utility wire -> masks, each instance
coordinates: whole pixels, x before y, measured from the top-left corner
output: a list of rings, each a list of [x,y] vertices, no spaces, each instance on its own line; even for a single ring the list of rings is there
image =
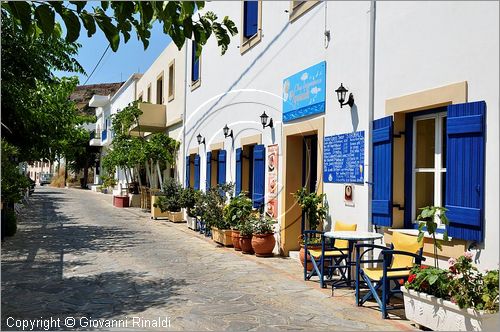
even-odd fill
[[[108,44],[108,45],[104,52],[101,56],[99,60],[93,69],[91,73],[87,78],[85,82],[82,84],[84,85],[86,84],[94,73],[97,68],[105,55],[109,49],[110,48],[110,44]]]

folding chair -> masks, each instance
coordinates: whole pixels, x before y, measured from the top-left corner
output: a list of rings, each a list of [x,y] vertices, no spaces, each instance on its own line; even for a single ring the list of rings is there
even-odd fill
[[[320,280],[320,287],[322,288],[326,287],[325,282],[325,269],[331,281],[334,271],[337,270],[341,275],[341,280],[347,280],[347,276],[346,273],[349,273],[347,263],[342,264],[343,261],[347,261],[347,259],[351,253],[349,241],[336,239],[326,238],[323,234],[325,233],[318,231],[305,231],[304,238],[305,259],[304,266],[304,276],[305,280],[309,280],[312,276],[317,275]],[[334,226],[334,231],[355,231],[357,228],[357,224],[347,224],[337,220]],[[308,248],[311,236],[316,236],[321,235],[321,250]],[[307,254],[309,254],[313,267],[309,273],[307,271]]]
[[[411,269],[415,264],[419,265],[426,258],[422,257],[423,241],[418,242],[416,236],[408,235],[398,232],[394,232],[390,249],[384,246],[371,244],[356,244],[356,289],[355,293],[357,306],[360,306],[368,300],[374,298],[381,310],[383,319],[387,318],[387,311],[400,308],[393,306],[389,306],[389,300],[394,294],[401,293],[399,280],[407,280]],[[381,250],[382,259],[368,259],[362,260],[364,255],[377,248]],[[363,281],[368,288],[368,293],[363,296],[360,300],[360,285]],[[362,267],[360,263],[376,263],[382,263],[382,267]],[[391,289],[391,281],[395,284]]]

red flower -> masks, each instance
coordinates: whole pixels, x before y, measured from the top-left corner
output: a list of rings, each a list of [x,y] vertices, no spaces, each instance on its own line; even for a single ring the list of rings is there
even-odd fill
[[[416,276],[416,274],[410,274],[408,278],[408,282],[411,283],[415,280]]]
[[[423,265],[421,265],[420,268],[422,270],[429,268],[429,266]]]

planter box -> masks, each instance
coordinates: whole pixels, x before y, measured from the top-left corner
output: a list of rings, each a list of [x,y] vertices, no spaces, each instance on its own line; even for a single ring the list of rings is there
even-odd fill
[[[404,302],[406,318],[420,325],[433,330],[444,331],[469,331],[496,330],[498,327],[500,315],[499,313],[492,314],[486,313],[472,309],[461,309],[454,303],[427,294],[405,289],[405,287],[401,287],[404,297]]]
[[[223,245],[228,247],[233,246],[232,239],[232,230],[220,230],[214,227],[212,227],[212,239],[216,242]]]
[[[187,212],[185,212],[185,219],[187,222],[187,224],[188,228],[189,228],[196,231],[198,230],[198,225],[197,221],[195,217],[189,217],[191,216],[187,215]]]
[[[115,207],[122,208],[129,207],[129,197],[127,196],[113,196],[113,204]]]
[[[168,211],[162,212],[161,211],[159,208],[154,207],[154,205],[153,205],[156,201],[158,196],[151,195],[151,218],[157,220],[155,219],[162,218],[167,218],[169,217],[169,213]]]
[[[172,212],[168,211],[168,217],[169,221],[174,222],[185,222],[184,218],[184,214],[183,211],[176,212]]]
[[[136,207],[140,208],[141,207],[141,203],[140,198],[141,200],[140,194],[129,194],[130,202],[130,207]]]

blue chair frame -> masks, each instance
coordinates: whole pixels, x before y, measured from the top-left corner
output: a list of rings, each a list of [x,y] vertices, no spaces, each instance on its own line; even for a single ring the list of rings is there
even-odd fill
[[[391,268],[391,264],[393,259],[393,255],[404,255],[414,257],[416,266],[426,259],[422,256],[423,252],[423,248],[420,249],[418,254],[393,249],[393,245],[389,248],[381,245],[369,244],[356,244],[356,276],[355,285],[356,283],[355,297],[357,306],[360,306],[368,300],[374,298],[381,310],[383,319],[387,319],[387,311],[401,308],[400,307],[388,306],[390,298],[396,294],[401,293],[400,285],[397,281],[392,289],[390,285],[391,281],[407,280],[409,275],[403,275],[389,276],[388,272],[409,271],[411,268]],[[382,263],[382,277],[379,281],[372,280],[366,275],[361,267],[361,263]],[[382,259],[368,259],[362,260],[363,256],[374,249],[381,249]],[[360,292],[361,282],[364,282],[369,291],[364,297],[360,299]],[[368,248],[361,253],[359,252],[364,248]],[[381,295],[379,296],[378,292],[381,287]]]
[[[303,265],[304,267],[304,280],[310,280],[310,278],[316,275],[320,278],[320,288],[326,288],[325,279],[325,264],[328,263],[326,267],[329,279],[332,280],[333,273],[336,269],[341,273],[341,281],[349,280],[350,274],[350,270],[348,262],[344,265],[341,264],[343,260],[347,260],[351,252],[350,248],[338,248],[334,246],[335,239],[327,238],[324,236],[324,232],[313,230],[306,230],[303,235],[304,241],[304,250],[305,252]],[[310,240],[319,236],[321,239],[321,254],[319,260],[309,253],[309,249],[308,248]],[[340,252],[340,255],[334,256],[325,255],[325,251],[332,251],[334,250]],[[309,254],[310,260],[313,266],[312,270],[308,274],[307,267],[308,260],[307,257]],[[347,252],[342,251],[347,249]]]

